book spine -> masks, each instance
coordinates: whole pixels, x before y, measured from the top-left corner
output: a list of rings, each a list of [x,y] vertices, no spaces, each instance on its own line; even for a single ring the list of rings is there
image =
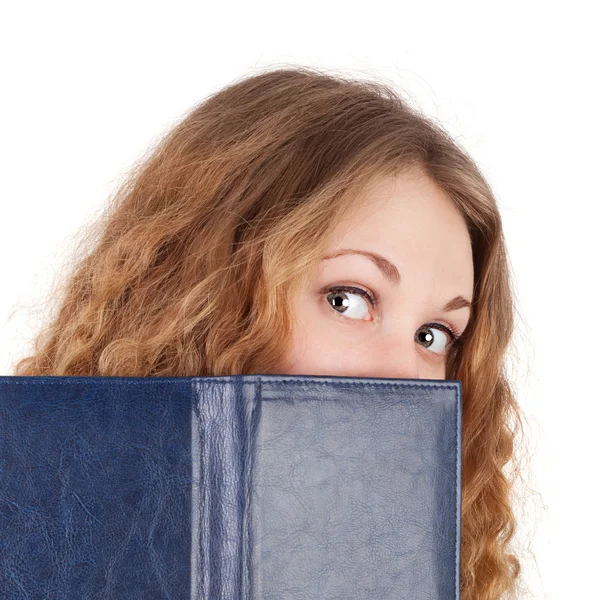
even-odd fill
[[[235,378],[228,381],[212,381],[197,379],[192,380],[191,459],[192,464],[191,517],[191,600],[222,600],[229,599],[252,600],[250,522],[248,518],[254,445],[260,412],[260,382],[246,382]]]

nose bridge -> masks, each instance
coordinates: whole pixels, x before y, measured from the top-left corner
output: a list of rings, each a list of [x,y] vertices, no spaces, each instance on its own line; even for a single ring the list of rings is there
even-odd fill
[[[419,378],[419,358],[418,351],[413,340],[409,336],[403,335],[388,335],[379,345],[375,359],[375,368],[379,377],[403,378]]]

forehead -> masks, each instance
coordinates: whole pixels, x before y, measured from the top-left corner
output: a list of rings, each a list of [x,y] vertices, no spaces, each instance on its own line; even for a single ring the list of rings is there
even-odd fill
[[[462,214],[440,186],[423,174],[414,171],[375,180],[363,191],[356,206],[351,209],[345,218],[336,225],[331,237],[327,252],[332,252],[344,248],[353,248],[380,253],[397,266],[404,281],[421,280],[420,274],[430,278],[435,277],[438,285],[444,284],[460,293],[470,293],[473,285],[473,268],[471,244],[466,223]]]

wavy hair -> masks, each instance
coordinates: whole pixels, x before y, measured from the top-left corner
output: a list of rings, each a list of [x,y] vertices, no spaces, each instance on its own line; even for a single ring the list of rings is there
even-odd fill
[[[448,354],[446,377],[463,381],[463,473],[460,587],[462,600],[495,600],[513,596],[522,564],[508,549],[517,524],[511,505],[512,480],[504,470],[514,455],[515,439],[522,427],[520,410],[505,370],[505,357],[514,327],[514,300],[501,219],[494,195],[475,163],[442,127],[410,106],[400,94],[385,83],[338,75],[315,68],[290,66],[272,69],[234,81],[194,106],[148,150],[121,181],[107,206],[78,242],[68,274],[54,289],[55,312],[36,337],[31,355],[16,362],[15,375],[154,376],[189,376],[274,373],[286,352],[292,329],[292,301],[322,257],[330,232],[374,177],[398,174],[406,169],[419,168],[444,190],[465,217],[472,244],[475,280],[472,317],[460,343]]]

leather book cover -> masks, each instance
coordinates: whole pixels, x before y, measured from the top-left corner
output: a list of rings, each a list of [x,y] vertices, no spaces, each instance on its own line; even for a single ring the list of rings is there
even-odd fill
[[[459,600],[461,493],[462,390],[460,381],[261,374],[205,377],[150,377],[0,376],[0,599],[12,600]]]

